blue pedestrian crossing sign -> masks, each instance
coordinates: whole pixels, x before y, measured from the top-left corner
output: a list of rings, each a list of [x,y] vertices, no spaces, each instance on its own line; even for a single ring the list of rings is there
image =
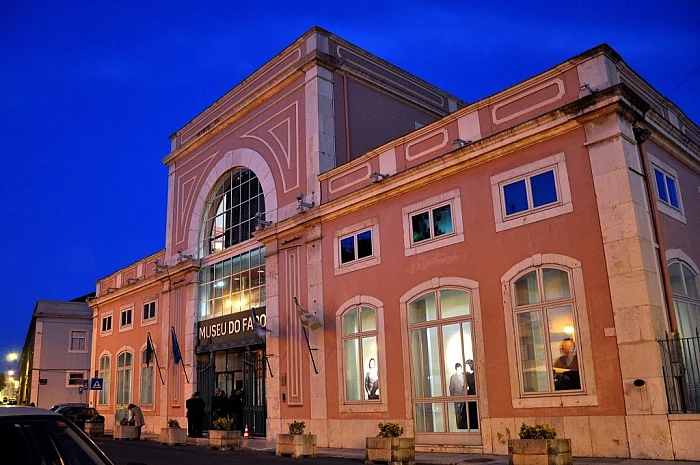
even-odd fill
[[[103,378],[92,378],[90,384],[90,389],[93,390],[102,390],[103,388]]]

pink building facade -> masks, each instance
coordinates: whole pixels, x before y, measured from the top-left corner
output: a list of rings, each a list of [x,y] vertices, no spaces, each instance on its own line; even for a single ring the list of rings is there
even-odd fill
[[[691,370],[698,358],[680,345],[698,326],[699,205],[700,129],[638,76],[608,46],[600,46],[495,95],[468,105],[321,29],[313,28],[171,137],[172,149],[163,161],[169,168],[166,249],[98,281],[94,310],[93,369],[105,374],[110,392],[94,396],[98,409],[118,415],[125,402],[141,403],[148,429],[158,430],[172,417],[184,419],[184,400],[199,389],[214,415],[211,394],[217,386],[229,393],[241,389],[245,406],[242,419],[253,435],[275,437],[291,420],[304,420],[324,447],[363,447],[379,421],[398,420],[423,449],[504,454],[522,422],[547,421],[573,442],[575,456],[699,459],[692,440],[700,418]],[[672,363],[688,367],[681,377],[664,377]],[[147,361],[149,334],[159,365]]]

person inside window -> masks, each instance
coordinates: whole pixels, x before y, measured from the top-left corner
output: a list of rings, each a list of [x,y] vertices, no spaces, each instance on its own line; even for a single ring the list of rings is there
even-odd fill
[[[467,394],[467,387],[465,384],[464,374],[461,363],[455,363],[455,373],[450,377],[449,392],[451,396],[463,396]],[[455,402],[454,405],[457,429],[467,429],[466,405],[466,402]]]
[[[576,347],[574,342],[571,338],[567,338],[561,341],[560,348],[561,355],[554,363],[555,390],[564,390],[581,389],[580,382],[578,362],[576,352]]]
[[[379,388],[378,381],[378,371],[376,365],[376,361],[374,358],[370,358],[368,365],[368,369],[365,375],[365,390],[367,395],[367,399],[372,400],[380,398],[378,392]]]

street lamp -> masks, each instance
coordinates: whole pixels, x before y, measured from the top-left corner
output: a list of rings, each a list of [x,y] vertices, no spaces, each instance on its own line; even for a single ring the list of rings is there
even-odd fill
[[[19,356],[16,352],[12,352],[7,355],[6,360],[12,362],[17,360]]]
[[[14,376],[14,370],[8,370],[7,373],[8,376],[10,377]]]

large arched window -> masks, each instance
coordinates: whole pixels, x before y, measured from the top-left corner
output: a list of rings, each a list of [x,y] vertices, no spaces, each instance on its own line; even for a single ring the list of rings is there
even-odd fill
[[[144,348],[141,352],[140,400],[141,406],[152,406],[154,403],[154,368],[152,360],[150,360],[147,354],[147,348]],[[154,357],[151,354],[151,359]]]
[[[698,275],[692,268],[682,261],[675,260],[670,263],[668,267],[677,321],[678,330],[682,337],[695,337],[700,330],[700,292],[698,279]]]
[[[99,377],[103,379],[102,390],[99,391],[98,402],[101,405],[107,405],[109,402],[110,373],[111,360],[109,355],[104,355],[100,358],[99,365]]]
[[[256,175],[251,170],[240,168],[227,173],[212,192],[204,212],[202,227],[202,257],[220,251],[251,238],[256,225],[256,213],[265,213],[265,206],[262,188]]]
[[[117,367],[116,404],[119,406],[124,406],[129,404],[132,400],[131,390],[132,378],[133,354],[127,351],[124,351],[119,354],[117,358]]]
[[[567,270],[551,267],[539,267],[516,278],[512,286],[512,297],[514,325],[516,333],[518,360],[523,394],[546,393],[570,390],[580,390],[582,386],[579,369],[580,349],[578,345],[579,333],[569,275]]]

